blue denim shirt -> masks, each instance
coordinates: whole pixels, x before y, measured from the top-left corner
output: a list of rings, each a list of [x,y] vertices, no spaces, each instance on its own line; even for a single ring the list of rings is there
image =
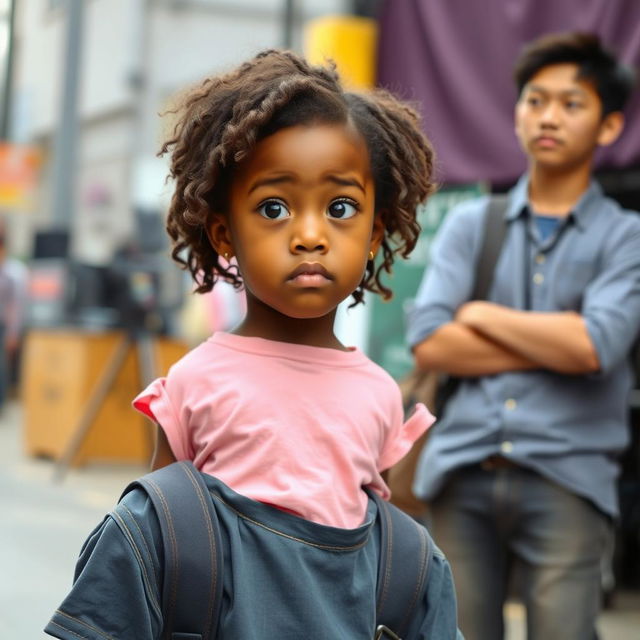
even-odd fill
[[[617,456],[628,443],[628,396],[632,382],[628,356],[640,326],[640,216],[624,209],[603,194],[601,187],[593,181],[569,216],[561,222],[553,234],[542,242],[528,207],[528,176],[523,176],[511,192],[506,212],[507,232],[488,300],[512,308],[542,312],[575,311],[583,315],[601,365],[599,372],[592,375],[566,375],[547,370],[517,371],[463,380],[433,430],[419,463],[414,489],[417,495],[427,500],[437,494],[449,474],[461,466],[478,462],[491,454],[500,454],[540,473],[595,504],[601,510],[615,517],[618,513],[616,483],[618,472]],[[463,203],[449,213],[434,241],[431,261],[408,316],[408,342],[412,347],[452,320],[457,309],[472,296],[475,266],[480,252],[486,197]]]

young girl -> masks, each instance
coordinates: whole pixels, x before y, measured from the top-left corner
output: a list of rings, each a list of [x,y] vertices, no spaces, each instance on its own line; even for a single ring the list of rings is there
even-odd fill
[[[434,419],[422,404],[404,424],[400,392],[393,379],[358,350],[341,344],[333,330],[337,305],[352,295],[353,306],[362,302],[364,290],[391,296],[379,278],[382,271],[390,272],[395,253],[407,257],[420,234],[415,211],[432,190],[432,149],[420,130],[415,112],[383,91],[360,94],[343,91],[334,68],[314,67],[289,52],[266,51],[227,75],[211,78],[185,97],[172,138],[162,148],[171,154],[171,176],[176,183],[166,225],[174,243],[173,257],[191,271],[199,292],[209,291],[221,278],[246,290],[246,318],[230,333],[218,332],[174,365],[166,378],[156,380],[134,400],[134,406],[159,424],[154,469],[178,460],[192,460],[197,468],[216,477],[238,493],[318,523],[345,528],[358,527],[366,514],[368,486],[387,499],[390,493],[380,473],[402,458]]]
[[[359,304],[365,289],[388,296],[379,274],[392,266],[394,252],[406,256],[417,240],[416,206],[431,192],[432,151],[418,128],[415,113],[382,91],[364,95],[343,92],[333,69],[315,68],[290,53],[268,51],[228,75],[209,80],[187,97],[173,136],[163,148],[172,152],[171,172],[176,185],[167,227],[175,243],[174,257],[188,267],[203,293],[222,278],[246,289],[247,317],[230,333],[218,332],[178,362],[165,379],[157,380],[135,400],[135,406],[160,424],[154,468],[179,459],[191,459],[203,473],[216,517],[190,510],[180,524],[194,532],[192,549],[222,550],[222,571],[217,558],[202,552],[202,562],[216,577],[214,591],[199,586],[203,569],[180,553],[175,536],[165,540],[147,493],[134,488],[88,537],[77,563],[73,588],[47,625],[46,632],[61,639],[157,640],[161,638],[239,638],[243,640],[344,638],[369,640],[389,622],[408,640],[458,639],[454,587],[448,563],[437,549],[428,555],[425,535],[422,551],[407,557],[407,529],[420,526],[405,519],[404,535],[382,538],[382,515],[363,488],[389,496],[380,473],[400,459],[433,419],[422,405],[404,425],[399,389],[389,376],[357,350],[343,346],[332,330],[337,305],[351,295]],[[412,582],[411,567],[430,567],[422,583]],[[413,588],[411,599],[397,596],[402,578]],[[392,623],[384,612],[392,602],[401,620]],[[174,573],[181,581],[167,579],[167,543]],[[395,548],[393,567],[380,560]],[[176,599],[187,608],[176,614]],[[209,526],[207,538],[196,526]],[[219,524],[220,534],[212,535],[214,522]]]

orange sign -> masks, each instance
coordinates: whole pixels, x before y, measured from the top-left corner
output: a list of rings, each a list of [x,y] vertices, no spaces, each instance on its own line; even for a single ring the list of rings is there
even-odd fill
[[[0,143],[0,209],[27,209],[31,207],[38,176],[38,171],[42,158],[40,150],[32,146]]]

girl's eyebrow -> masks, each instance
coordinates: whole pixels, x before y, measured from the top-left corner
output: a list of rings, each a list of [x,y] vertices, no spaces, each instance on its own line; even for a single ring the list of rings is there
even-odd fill
[[[282,175],[260,179],[254,182],[250,187],[248,191],[249,195],[258,188],[264,186],[270,186],[290,182],[294,182],[295,180],[293,175],[286,174]],[[333,174],[326,176],[325,180],[341,186],[352,186],[357,188],[364,193],[366,188],[355,178],[343,178]]]
[[[358,181],[354,178],[342,178],[338,176],[334,175],[330,175],[325,178],[329,181],[341,186],[352,186],[357,188],[364,193],[365,189],[363,185]]]
[[[254,182],[250,187],[248,191],[248,195],[254,191],[258,188],[262,186],[269,186],[279,184],[286,182],[293,182],[294,180],[292,175],[285,174],[283,175],[260,179]]]

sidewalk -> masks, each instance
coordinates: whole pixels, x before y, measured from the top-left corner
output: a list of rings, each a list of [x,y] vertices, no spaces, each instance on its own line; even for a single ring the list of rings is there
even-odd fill
[[[28,458],[22,452],[20,406],[13,404],[0,416],[0,503],[3,509],[0,524],[0,638],[27,640],[49,637],[41,631],[71,586],[74,566],[82,544],[91,531],[111,508],[128,482],[146,471],[142,466],[93,465],[70,471],[62,483],[52,482],[54,466],[52,461]]]
[[[0,418],[0,503],[3,507],[0,528],[0,637],[27,640],[49,637],[41,632],[51,614],[63,599],[71,584],[75,562],[82,544],[90,532],[111,508],[128,482],[147,471],[143,466],[90,464],[83,468],[70,471],[62,483],[52,483],[54,466],[51,461],[28,458],[22,452],[20,406],[13,403]],[[601,640],[638,640],[640,625],[640,592],[616,594],[615,609],[604,612],[600,622]],[[507,606],[508,640],[525,640],[523,607],[514,603]]]

